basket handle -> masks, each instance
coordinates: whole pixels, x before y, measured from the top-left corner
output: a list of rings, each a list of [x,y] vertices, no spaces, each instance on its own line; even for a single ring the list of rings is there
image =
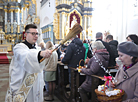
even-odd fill
[[[79,67],[81,63],[81,61],[84,61],[82,58],[79,62]]]
[[[104,90],[103,90],[105,94],[105,88],[107,81],[108,81],[110,80],[106,80],[104,84]],[[112,83],[112,80],[111,81]]]
[[[105,94],[105,88],[107,81],[107,79],[104,84],[104,90],[103,90]]]

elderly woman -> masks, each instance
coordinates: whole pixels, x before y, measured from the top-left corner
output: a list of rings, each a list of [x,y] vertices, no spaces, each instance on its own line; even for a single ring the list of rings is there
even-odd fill
[[[131,34],[127,36],[126,39],[127,41],[134,42],[137,46],[138,44],[138,36],[135,34]],[[118,69],[121,64],[122,64],[120,60],[119,61],[119,57],[118,56],[116,60],[117,64],[116,69]]]
[[[93,75],[104,76],[105,72],[103,68],[102,70],[100,63],[99,65],[99,62],[103,64],[102,65],[106,68],[108,67],[109,57],[109,55],[106,49],[103,48],[105,48],[101,41],[97,41],[93,43],[92,46],[94,54],[92,58],[90,59],[88,63],[88,67],[87,68],[83,68],[80,72],[86,74],[86,78],[84,82],[82,84],[79,89],[80,97],[81,95],[82,102],[88,102],[87,92],[91,92],[92,88],[91,90],[92,83],[90,74],[91,75]]]
[[[122,62],[122,65],[120,66],[118,71],[115,77],[115,88],[123,89],[125,91],[125,95],[123,97],[123,102],[138,102],[138,47],[135,43],[131,42],[123,42],[118,45],[118,50],[119,58]]]

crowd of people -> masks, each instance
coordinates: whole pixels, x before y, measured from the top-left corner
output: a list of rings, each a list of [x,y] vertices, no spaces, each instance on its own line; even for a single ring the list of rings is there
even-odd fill
[[[53,42],[49,41],[45,44],[44,42],[39,44],[43,50],[37,50],[35,44],[40,34],[39,33],[36,24],[28,24],[25,28],[25,32],[26,40],[23,42],[15,45],[13,49],[14,54],[11,61],[9,69],[10,81],[10,85],[6,97],[6,102],[10,100],[16,101],[23,100],[22,102],[43,102],[43,89],[45,84],[46,91],[44,94],[44,100],[53,100],[53,97],[55,89],[56,74],[58,59],[63,63],[68,65],[69,81],[70,86],[71,84],[71,68],[75,68],[79,67],[80,60],[85,60],[80,65],[82,66],[87,63],[87,67],[77,71],[86,75],[86,79],[82,83],[79,88],[79,91],[82,102],[88,102],[88,98],[87,93],[91,91],[92,80],[90,75],[102,76],[106,75],[106,69],[109,67],[113,67],[118,68],[117,74],[115,76],[115,83],[112,84],[112,88],[113,87],[125,90],[125,94],[123,97],[123,102],[134,102],[138,101],[138,73],[138,67],[137,69],[138,63],[138,36],[135,34],[128,35],[125,40],[128,40],[119,44],[117,40],[114,40],[111,34],[107,35],[105,41],[103,41],[103,35],[100,31],[96,33],[96,41],[90,43],[90,41],[85,39],[83,42],[77,35],[71,39],[70,44],[69,41],[66,45],[62,45],[62,48],[58,49],[59,50],[54,50],[56,43],[54,46]],[[118,58],[121,60],[122,64],[118,66],[116,63],[116,58]]]

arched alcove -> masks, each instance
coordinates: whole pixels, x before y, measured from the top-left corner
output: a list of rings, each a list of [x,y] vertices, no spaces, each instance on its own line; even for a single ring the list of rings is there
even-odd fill
[[[50,19],[46,16],[43,21],[42,23],[42,27],[43,27],[49,24],[50,23]]]

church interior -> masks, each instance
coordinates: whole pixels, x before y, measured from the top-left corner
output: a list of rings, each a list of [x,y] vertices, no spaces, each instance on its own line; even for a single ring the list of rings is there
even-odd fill
[[[55,44],[59,44],[61,40],[65,38],[65,37],[76,23],[78,23],[83,27],[83,31],[77,35],[82,41],[86,39],[93,41],[95,40],[95,35],[97,32],[101,32],[104,34],[111,34],[115,37],[113,38],[119,42],[119,43],[126,40],[127,35],[132,34],[138,34],[138,28],[137,30],[138,22],[138,0],[114,0],[112,3],[111,0],[0,0],[0,84],[0,102],[4,102],[7,89],[9,85],[9,65],[11,61],[13,54],[13,47],[17,44],[25,40],[24,27],[28,24],[37,24],[38,30],[41,35],[38,39],[37,43],[39,44],[42,40],[46,43],[46,42],[51,41]],[[58,81],[56,82],[57,86],[57,91],[55,91],[55,100],[52,102],[81,102],[79,95],[75,87],[79,87],[79,78],[84,78],[84,76],[79,77],[78,73],[76,77],[74,71],[72,75],[73,77],[73,81],[72,90],[68,93],[69,87],[67,89],[68,79],[63,79],[68,76],[64,73],[67,73],[66,67],[59,63],[59,67],[57,73]],[[95,102],[94,94],[91,102]],[[62,92],[60,96],[58,92]]]

